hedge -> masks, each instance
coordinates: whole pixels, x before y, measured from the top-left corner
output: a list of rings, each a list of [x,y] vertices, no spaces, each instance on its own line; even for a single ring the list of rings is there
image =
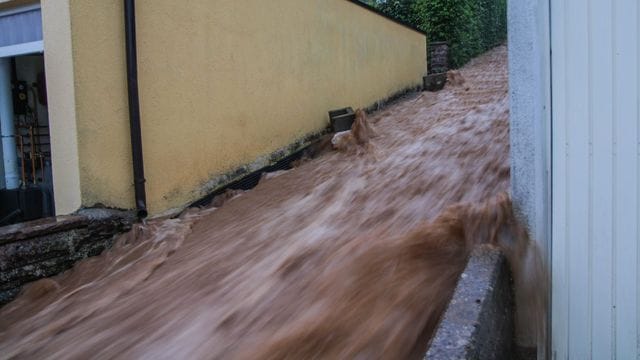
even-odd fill
[[[400,19],[419,28],[428,34],[429,41],[447,41],[450,46],[450,68],[457,68],[462,66],[472,58],[501,43],[506,39],[507,31],[507,0],[378,0],[377,4],[378,8],[389,15]]]

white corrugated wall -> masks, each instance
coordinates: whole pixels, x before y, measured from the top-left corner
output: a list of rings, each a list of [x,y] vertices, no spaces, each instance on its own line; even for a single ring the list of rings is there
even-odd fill
[[[639,123],[640,101],[640,0],[551,0],[552,98],[552,347],[555,359],[640,359],[639,321],[640,309],[639,283],[640,235],[638,224],[640,220],[640,145]]]

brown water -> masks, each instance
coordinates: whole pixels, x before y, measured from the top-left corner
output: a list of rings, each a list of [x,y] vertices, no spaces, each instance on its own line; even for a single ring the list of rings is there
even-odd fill
[[[509,157],[506,47],[500,47],[476,59],[460,71],[465,83],[434,93],[425,93],[402,100],[369,118],[376,134],[363,152],[329,152],[290,171],[268,176],[252,191],[229,198],[219,209],[192,210],[177,219],[151,221],[120,238],[112,250],[83,262],[61,276],[32,285],[12,304],[0,309],[0,358],[120,358],[359,359],[420,357],[449,299],[474,243],[487,242],[506,247],[512,255],[520,251],[503,236],[514,228],[509,198]]]

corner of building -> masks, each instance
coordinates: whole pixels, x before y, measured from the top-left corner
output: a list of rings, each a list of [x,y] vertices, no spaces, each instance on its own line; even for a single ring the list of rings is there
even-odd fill
[[[550,167],[547,144],[548,123],[550,118],[549,99],[549,52],[548,8],[546,15],[540,7],[540,1],[536,0],[510,1],[509,6],[509,47],[511,142],[512,194],[516,211],[534,239],[546,247],[547,232],[545,229],[547,222],[544,214],[548,208],[549,171]]]
[[[512,179],[511,189],[515,214],[527,229],[530,237],[536,242],[545,262],[550,264],[551,239],[550,235],[551,203],[550,194],[551,184],[550,135],[551,107],[550,96],[551,88],[549,5],[548,1],[532,0],[509,1],[508,12],[509,60],[510,78],[509,82],[510,104],[511,169]],[[538,356],[544,358],[544,348],[549,346],[541,338],[536,345],[535,336],[516,324],[518,345],[538,347]]]
[[[47,91],[49,99],[49,114],[51,121],[51,139],[55,204],[56,213],[60,215],[74,212],[81,207],[80,166],[79,162],[75,94],[72,39],[71,35],[70,0],[42,1],[42,12],[43,34],[45,53],[45,67],[47,75]]]

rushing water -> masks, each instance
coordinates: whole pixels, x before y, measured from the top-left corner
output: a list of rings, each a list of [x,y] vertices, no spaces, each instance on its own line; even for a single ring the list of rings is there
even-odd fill
[[[476,59],[459,72],[465,80],[438,93],[424,93],[404,99],[369,117],[376,134],[363,152],[330,152],[289,171],[267,177],[252,191],[230,198],[219,208],[191,210],[179,218],[149,221],[119,239],[113,249],[81,263],[62,275],[30,285],[18,299],[0,310],[0,358],[125,358],[356,359],[420,357],[449,299],[474,243],[487,242],[505,247],[511,255],[518,252],[504,235],[515,229],[507,193],[509,185],[509,138],[506,48],[501,46]]]

